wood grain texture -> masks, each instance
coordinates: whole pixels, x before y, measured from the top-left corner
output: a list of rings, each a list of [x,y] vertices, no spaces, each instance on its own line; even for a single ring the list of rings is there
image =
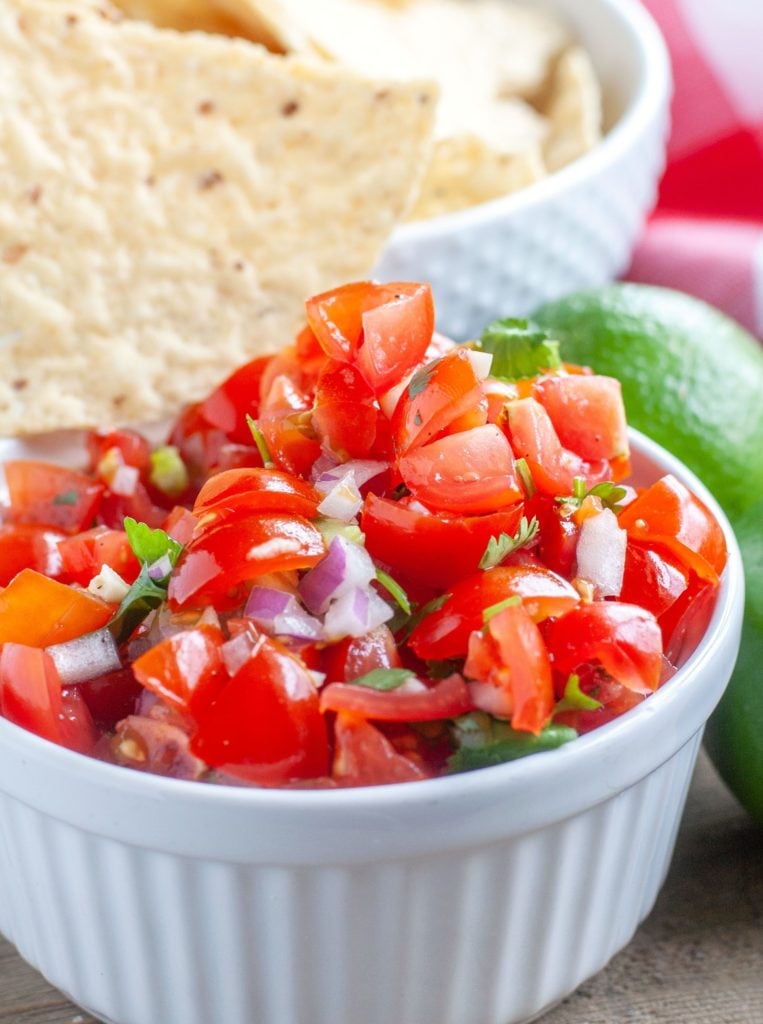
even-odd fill
[[[724,788],[702,754],[692,786],[671,872],[653,913],[641,927],[629,946],[603,971],[543,1018],[544,1024],[748,1024],[763,1022],[763,836]],[[7,943],[0,942],[0,1024],[96,1024],[94,1018],[73,1006],[27,966]]]

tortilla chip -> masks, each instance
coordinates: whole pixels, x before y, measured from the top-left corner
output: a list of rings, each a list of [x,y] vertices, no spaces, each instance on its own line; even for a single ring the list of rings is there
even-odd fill
[[[409,219],[425,219],[456,211],[509,194],[527,186],[545,176],[545,168],[538,146],[514,153],[494,151],[483,139],[465,135],[454,139],[438,140],[433,157],[424,179],[419,197],[409,215]]]
[[[600,87],[589,56],[580,46],[573,46],[566,50],[559,59],[552,80],[549,98],[546,109],[550,130],[544,146],[544,158],[550,171],[557,170],[586,153],[600,140],[602,132],[602,100]]]
[[[126,20],[116,23],[84,4],[59,0],[5,0],[0,7],[0,225],[0,433],[22,433],[114,422],[127,423],[164,417],[199,396],[243,360],[288,343],[302,320],[306,296],[369,273],[393,227],[406,212],[428,158],[436,91],[430,84],[373,81],[340,67],[275,56],[249,43],[196,33],[181,34]]]
[[[235,37],[248,38],[256,42],[265,42],[259,35],[251,35],[246,23],[221,10],[213,0],[111,0],[126,17],[146,21],[158,27],[175,29],[181,31],[191,31],[195,30]],[[278,52],[285,52],[281,47]]]

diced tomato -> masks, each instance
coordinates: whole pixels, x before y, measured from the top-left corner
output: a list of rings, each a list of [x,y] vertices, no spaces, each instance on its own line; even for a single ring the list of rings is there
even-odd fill
[[[666,475],[646,490],[619,514],[619,525],[627,530],[629,538],[646,545],[664,550],[674,555],[682,565],[714,585],[718,585],[718,576],[725,566],[727,555],[725,540],[720,525],[704,504],[672,475]]]
[[[398,722],[416,722],[433,721],[455,717],[474,708],[464,679],[456,672],[448,677],[430,685],[421,684],[416,680],[412,689],[407,682],[397,689],[382,691],[367,686],[348,683],[330,683],[321,691],[320,706],[322,711],[343,711],[374,720]]]
[[[104,431],[91,431],[87,438],[87,447],[90,463],[90,472],[97,472],[101,460],[114,448],[118,451],[123,464],[138,469],[141,474],[145,474],[149,470],[151,449],[148,441],[137,431],[126,429]]]
[[[523,499],[524,493],[516,477],[511,448],[504,434],[494,424],[486,424],[457,434],[451,434],[409,452],[399,460],[399,469],[404,482],[415,498],[435,510],[473,514],[488,513],[515,504]]]
[[[369,722],[362,718],[346,712],[340,712],[337,716],[334,732],[334,754],[332,777],[345,786],[370,786],[422,780],[428,777],[427,772],[417,763],[397,751],[389,739]]]
[[[136,677],[145,687],[182,712],[193,715],[204,709],[217,694],[227,678],[220,651],[224,636],[218,626],[201,625],[191,629],[184,630],[166,638],[139,657],[132,666]]]
[[[169,777],[190,780],[199,779],[206,771],[204,763],[191,752],[189,734],[174,722],[143,715],[131,715],[118,723],[115,734],[110,745],[115,762],[135,769]]]
[[[645,608],[658,618],[675,603],[688,586],[688,574],[666,555],[662,554],[629,540],[626,550],[625,567],[621,592],[619,596],[621,601]]]
[[[580,532],[580,524],[565,506],[550,500],[549,496],[536,493],[527,504],[527,516],[534,515],[539,520],[538,545],[538,554],[543,563],[551,570],[568,579],[572,577],[576,567],[577,548]]]
[[[354,458],[367,458],[377,451],[377,441],[381,446],[380,451],[388,450],[389,444],[385,436],[388,431],[387,423],[376,402],[373,391],[356,368],[348,364],[329,361],[319,378],[312,417],[314,429],[323,446],[343,461]]]
[[[549,416],[543,406],[533,398],[525,398],[507,403],[508,430],[512,448],[516,457],[527,460],[535,486],[544,494],[559,496],[572,494],[574,479],[578,475],[584,478],[588,487],[608,479],[610,468],[606,460],[588,462],[562,446]]]
[[[272,469],[253,468],[225,471],[212,476],[201,489],[194,505],[194,515],[206,523],[217,521],[207,516],[222,511],[231,511],[252,513],[274,511],[297,514],[309,518],[314,517],[321,497],[312,486],[291,475]]]
[[[483,516],[452,516],[445,514],[431,514],[417,510],[404,501],[397,502],[370,494],[366,499],[361,518],[361,526],[366,538],[366,546],[372,557],[393,570],[393,575],[413,581],[435,590],[447,587],[461,578],[475,572],[491,538],[497,538],[503,533],[514,536],[523,512],[521,505]]]
[[[25,569],[16,576],[0,595],[0,645],[11,642],[36,647],[44,647],[74,639],[104,626],[113,617],[113,607],[86,592],[48,578],[33,570]]]
[[[509,606],[491,617],[484,630],[478,629],[471,634],[464,674],[475,681],[470,688],[472,698],[477,706],[502,717],[510,717],[513,729],[539,733],[551,716],[555,704],[551,668],[543,638],[537,626],[521,606]]]
[[[213,701],[198,717],[198,730],[191,741],[191,750],[206,763],[235,777],[266,786],[282,785],[292,780],[326,775],[328,771],[328,745],[325,724],[319,709],[318,692],[310,675],[301,662],[279,643],[263,636],[259,640],[251,657],[223,687]]]
[[[659,625],[651,613],[635,605],[604,601],[596,601],[586,604],[582,604],[558,619],[550,620],[545,629],[546,642],[552,657],[554,668],[565,677],[591,662],[599,663],[609,675],[622,684],[638,693],[647,693],[659,687],[662,671],[662,639]]]
[[[325,649],[320,666],[325,673],[328,682],[349,682],[378,668],[395,668],[400,666],[400,655],[393,635],[388,626],[384,624],[360,637],[350,637]]]
[[[9,505],[5,516],[10,522],[33,524],[49,527],[65,533],[76,533],[91,526],[99,509],[104,491],[103,485],[92,480],[84,474],[56,465],[31,461],[7,461],[3,466],[9,497]]]
[[[480,409],[483,423],[487,418],[487,403],[483,395],[481,384],[465,349],[458,347],[441,358],[421,367],[406,385],[392,415],[391,424],[394,445],[397,452],[403,454],[415,446],[428,443],[442,434],[459,418],[472,412],[476,407]]]
[[[422,619],[412,632],[408,642],[416,654],[424,660],[440,660],[466,656],[471,633],[483,627],[483,611],[513,596],[521,597],[524,610],[537,623],[549,617],[563,615],[581,601],[578,593],[567,581],[541,565],[513,565],[481,571],[458,582],[452,587],[450,595],[443,605]]]
[[[107,565],[121,576],[126,582],[131,583],[135,580],[140,570],[140,565],[132,550],[126,532],[119,530],[110,530],[105,527],[97,527],[91,530],[61,540],[58,546],[62,567],[61,576],[65,581],[87,587],[91,580]]]
[[[629,454],[627,426],[620,382],[614,378],[598,375],[554,375],[540,378],[534,385],[533,394],[545,409],[563,446],[589,462],[619,458]]]
[[[217,457],[216,468],[220,470],[260,467],[264,464],[257,446],[232,443],[224,443],[220,448]]]
[[[61,561],[57,544],[65,535],[43,526],[23,525],[0,526],[0,587],[6,586],[17,573],[26,568],[33,569],[48,576],[55,577],[59,576],[61,571]]]
[[[162,524],[162,529],[173,539],[182,546],[188,545],[198,522],[196,516],[183,506],[175,506],[170,512]]]
[[[263,375],[270,361],[270,356],[262,356],[251,361],[236,370],[213,391],[199,407],[199,413],[204,422],[211,427],[220,431],[231,441],[245,445],[251,444],[252,436],[246,418],[248,414],[256,419],[259,414],[260,398],[260,389]]]
[[[188,406],[180,413],[170,432],[168,443],[175,446],[197,485],[219,464],[221,450],[229,442],[226,434],[208,422],[201,413],[201,402]]]
[[[212,599],[219,597],[242,582],[267,573],[312,567],[326,554],[323,538],[315,526],[301,516],[270,513],[253,513],[234,517],[220,525],[206,530],[199,530],[180,558],[169,584],[169,599],[172,606],[179,607],[188,604],[194,607],[202,607]]]
[[[91,753],[97,738],[90,714],[80,697],[74,691],[62,696],[61,681],[53,659],[44,650],[19,643],[5,642],[0,651],[0,713],[10,721],[44,738],[83,753]]]
[[[112,529],[118,530],[122,529],[125,517],[130,517],[139,522],[145,522],[153,528],[160,526],[166,515],[166,510],[155,505],[150,496],[147,489],[142,483],[138,482],[130,495],[121,495],[110,492],[106,492],[101,502],[97,518],[98,523]]]
[[[666,656],[673,665],[680,666],[699,644],[709,625],[718,595],[718,589],[716,585],[692,573],[689,578],[689,585],[672,606],[660,616],[659,623],[663,633]]]
[[[321,454],[321,446],[312,426],[312,416],[306,412],[276,411],[261,413],[258,423],[276,467],[288,473],[309,478],[312,467]]]
[[[76,687],[85,702],[97,727],[102,730],[112,730],[119,721],[135,712],[138,699],[145,691],[135,678],[132,668],[128,666],[83,682]]]
[[[376,394],[383,393],[423,359],[432,338],[434,326],[434,309],[430,286],[423,284],[400,283],[376,284],[369,282],[357,282],[314,297],[306,303],[308,322],[324,351],[331,359],[342,362],[357,362],[357,367]]]

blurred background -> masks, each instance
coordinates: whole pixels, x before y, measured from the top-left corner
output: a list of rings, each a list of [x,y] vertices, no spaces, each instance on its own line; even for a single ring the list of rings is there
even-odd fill
[[[674,95],[667,169],[661,185],[659,204],[635,253],[628,279],[682,289],[721,308],[763,338],[763,8],[762,0],[641,0],[659,23],[670,49],[674,78]]]

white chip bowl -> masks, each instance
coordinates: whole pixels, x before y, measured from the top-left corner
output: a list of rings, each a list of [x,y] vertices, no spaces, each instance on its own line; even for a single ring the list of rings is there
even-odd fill
[[[666,873],[705,722],[724,691],[738,648],[743,602],[743,575],[737,543],[721,510],[696,478],[657,445],[634,433],[636,471],[642,483],[670,471],[683,480],[708,504],[723,526],[730,554],[711,624],[697,651],[665,686],[623,717],[560,749],[451,778],[352,790],[287,791],[216,787],[141,774],[73,754],[0,719],[0,930],[49,981],[101,1020],[122,1024],[501,1024],[529,1020],[563,998],[623,948],[652,906]]]
[[[523,0],[559,16],[589,52],[604,90],[606,133],[601,143],[583,157],[526,189],[457,213],[403,225],[395,231],[373,275],[382,280],[425,280],[431,282],[438,297],[438,329],[460,341],[479,334],[488,321],[498,316],[529,314],[542,303],[571,292],[607,283],[625,270],[646,217],[655,202],[657,185],[664,165],[671,90],[670,59],[657,26],[638,0]]]

